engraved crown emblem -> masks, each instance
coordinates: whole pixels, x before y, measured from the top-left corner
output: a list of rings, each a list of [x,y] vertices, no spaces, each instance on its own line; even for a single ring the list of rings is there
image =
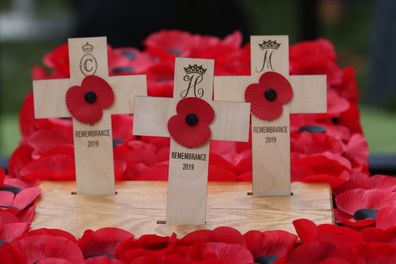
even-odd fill
[[[264,50],[267,49],[272,49],[277,50],[281,45],[281,43],[277,43],[276,39],[275,41],[270,40],[266,41],[264,39],[263,42],[259,44],[260,49]]]
[[[184,67],[184,70],[186,74],[193,74],[191,73],[203,74],[205,73],[207,69],[204,69],[201,64],[199,67],[197,64],[193,64],[195,65],[189,65],[188,67]]]
[[[86,44],[82,46],[82,49],[84,53],[91,53],[93,50],[94,48],[95,47],[87,42]]]

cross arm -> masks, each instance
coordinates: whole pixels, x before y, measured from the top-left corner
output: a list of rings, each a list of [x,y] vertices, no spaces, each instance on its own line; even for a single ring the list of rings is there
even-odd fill
[[[245,90],[247,86],[251,83],[250,76],[218,76],[214,78],[214,100],[228,101],[233,102],[245,102],[244,96]]]
[[[144,96],[147,94],[146,75],[133,75],[131,76],[115,76],[109,77],[109,82],[112,88],[115,95],[115,100],[113,105],[109,109],[112,114],[126,114],[133,113],[134,107],[134,96]]]
[[[67,109],[66,102],[66,93],[71,85],[69,79],[54,79],[52,80],[39,80],[33,81],[34,110],[36,118],[51,118],[70,117],[70,113]]]
[[[326,75],[305,75],[303,76],[290,76],[290,81],[292,85],[293,89],[293,98],[289,105],[289,109],[290,113],[325,113],[327,110],[327,94]]]
[[[135,108],[133,128],[133,135],[159,136],[168,137],[170,136],[167,126],[168,121],[172,116],[176,114],[176,106],[177,102],[176,99],[156,97],[147,97],[137,96],[135,99]],[[217,101],[215,102],[209,102],[215,110],[215,119],[211,125],[212,137],[213,140],[246,141],[248,141],[249,131],[249,125],[250,107],[248,103],[224,102]]]
[[[210,102],[215,111],[215,119],[211,125],[212,139],[214,140],[237,141],[241,141],[246,142],[249,138],[250,107],[250,103],[228,102],[217,101],[213,102]]]
[[[170,136],[167,127],[167,123],[170,117],[176,113],[176,103],[173,98],[154,97],[150,97],[136,96],[134,102],[134,112],[133,133],[134,135],[157,136],[168,137]]]

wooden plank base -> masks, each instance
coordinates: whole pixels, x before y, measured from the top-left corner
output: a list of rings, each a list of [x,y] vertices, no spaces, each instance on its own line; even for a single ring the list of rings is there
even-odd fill
[[[101,197],[70,194],[76,190],[75,182],[51,182],[45,181],[41,183],[42,195],[37,205],[35,218],[32,224],[32,229],[43,228],[57,228],[65,230],[80,238],[85,229],[97,229],[110,226],[118,227],[128,230],[138,236],[145,234],[169,235],[174,231],[179,237],[198,229],[213,229],[219,226],[228,226],[238,229],[243,233],[250,230],[284,230],[294,233],[292,221],[299,218],[309,218],[318,224],[325,223],[333,223],[331,190],[327,184],[309,184],[298,182],[292,183],[293,196],[275,197],[259,197],[247,195],[251,190],[251,182],[209,182],[208,191],[208,208],[207,221],[205,225],[174,225],[160,224],[156,222],[165,220],[167,183],[155,181],[138,181],[120,182],[116,184],[117,195]]]

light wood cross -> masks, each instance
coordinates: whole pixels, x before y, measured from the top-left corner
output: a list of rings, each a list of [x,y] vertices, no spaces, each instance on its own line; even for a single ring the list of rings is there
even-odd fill
[[[133,97],[137,95],[147,95],[146,77],[142,75],[109,77],[108,70],[107,42],[106,37],[96,37],[94,38],[74,38],[68,40],[70,68],[70,79],[60,79],[33,81],[35,118],[58,118],[71,117],[66,104],[66,94],[70,87],[81,85],[82,80],[87,76],[95,75],[100,77],[109,83],[113,91],[114,101],[110,108],[104,109],[102,118],[94,124],[83,123],[72,117],[73,125],[77,194],[98,195],[114,195],[114,174],[111,114],[128,114],[133,113]]]
[[[214,96],[215,100],[222,100],[240,102],[245,102],[245,91],[248,85],[254,83],[258,83],[261,75],[266,72],[273,71],[279,73],[289,80],[291,84],[293,92],[292,100],[287,104],[283,106],[283,113],[279,118],[271,121],[262,120],[251,114],[252,131],[253,195],[261,196],[278,195],[290,195],[291,191],[290,176],[290,136],[289,113],[321,113],[327,111],[326,83],[326,75],[309,75],[289,76],[289,47],[288,36],[251,36],[251,76],[223,76],[215,77],[214,84]]]
[[[248,141],[249,115],[250,109],[248,103],[212,101],[214,60],[177,58],[175,63],[174,94],[173,98],[147,97],[135,97],[135,109],[133,135],[140,135],[170,137],[170,133],[167,128],[168,120],[176,114],[176,106],[180,100],[190,97],[198,97],[209,103],[215,112],[214,121],[210,124],[211,134],[210,140]],[[206,219],[208,174],[209,152],[209,141],[203,145],[193,148],[189,148],[179,144],[171,137],[167,202],[167,209],[166,224],[204,224]]]

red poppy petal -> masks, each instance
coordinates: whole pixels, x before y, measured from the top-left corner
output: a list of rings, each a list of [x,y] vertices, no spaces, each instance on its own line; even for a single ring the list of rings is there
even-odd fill
[[[130,239],[134,237],[134,235],[124,230],[117,228],[102,228],[94,232],[91,230],[86,230],[83,235],[83,236],[79,241],[79,246],[83,252],[84,256],[87,258],[91,256],[103,254],[108,254],[115,255],[115,249],[119,243],[127,239]]]
[[[15,196],[14,195],[12,192],[4,191],[0,191],[0,208],[3,207],[11,206]]]
[[[277,101],[282,104],[287,104],[292,99],[293,95],[293,90],[291,85],[289,81],[282,75],[278,73],[269,71],[262,74],[259,80],[259,84],[265,87],[265,91],[268,89],[273,89],[275,90],[277,95],[276,100]]]
[[[263,256],[276,256],[279,258],[285,256],[294,246],[298,238],[297,236],[288,232],[280,230],[274,230],[272,231],[251,231],[247,232],[244,236],[248,248],[255,258]]]
[[[378,211],[376,219],[376,227],[384,229],[390,228],[396,225],[396,207],[385,207],[387,208],[383,208]]]
[[[71,234],[65,231],[60,229],[56,229],[40,228],[41,229],[36,229],[28,232],[24,234],[24,237],[30,236],[47,235],[53,237],[61,237],[71,241],[76,244],[77,244],[77,239]]]
[[[320,240],[322,241],[329,242],[337,246],[345,247],[346,248],[350,246],[359,242],[364,242],[364,238],[362,234],[358,232],[353,229],[341,226],[334,225],[330,224],[323,224],[318,226],[318,228],[320,236]]]
[[[0,247],[0,262],[3,263],[8,264],[26,263],[26,260],[24,256],[10,244],[9,243],[5,243],[1,246]]]
[[[40,261],[36,263],[39,264],[73,264],[73,263],[67,260],[59,258],[45,258],[47,259],[40,260]]]
[[[276,102],[269,102],[265,100],[260,99],[251,103],[251,113],[258,118],[262,120],[275,120],[281,116],[283,111],[283,106],[280,104]]]
[[[204,259],[211,259],[216,258],[230,264],[249,264],[254,262],[253,257],[249,251],[244,247],[240,245],[236,244],[230,244],[215,242],[209,242],[204,245],[203,251],[203,255]]]
[[[250,84],[245,91],[245,101],[251,103],[251,113],[260,119],[265,120],[272,120],[276,119],[282,115],[283,109],[282,105],[276,100],[271,102],[265,99],[263,94],[265,90],[263,88],[260,84]]]
[[[30,224],[26,222],[22,222],[24,223],[11,223],[0,226],[0,240],[11,242],[15,239],[23,234],[29,228]]]
[[[15,240],[12,244],[17,251],[25,255],[29,263],[35,263],[41,260],[44,260],[48,258],[59,258],[67,260],[73,263],[82,263],[84,259],[80,249],[74,242],[63,237],[46,235],[36,235],[32,236],[28,236]]]
[[[15,196],[15,198],[13,202],[13,206],[19,209],[23,209],[33,202],[40,194],[40,188],[36,187],[32,187],[23,190]]]
[[[237,230],[233,228],[224,226],[222,227],[218,227],[213,230],[214,242],[223,242],[229,244],[239,244],[245,246],[246,242],[242,234]]]
[[[316,224],[310,220],[306,219],[298,219],[293,221],[293,224],[296,231],[298,235],[303,243],[307,243],[317,241],[319,240],[319,232],[318,228]]]
[[[85,77],[82,82],[81,87],[83,88],[83,92],[91,91],[95,92],[97,96],[97,100],[95,104],[97,103],[100,107],[104,108],[108,108],[109,107],[113,104],[114,100],[114,94],[112,89],[110,85],[103,79],[99,77],[94,75],[90,75],[90,76]]]
[[[168,129],[171,136],[177,143],[183,146],[191,148],[198,147],[203,145],[208,142],[211,136],[211,132],[209,126],[206,124],[199,122],[194,126],[189,126],[185,120],[185,116],[179,115],[175,115],[169,119],[168,124]]]
[[[200,123],[203,122],[201,123],[209,124],[213,122],[215,114],[213,109],[211,105],[209,103],[202,99],[193,97],[189,97],[187,98],[181,99],[178,103],[176,107],[176,112],[181,115],[186,116],[191,113],[193,113],[197,115]]]
[[[293,250],[288,258],[288,262],[286,262],[291,264],[308,263],[320,263],[320,261],[325,259],[329,256],[330,252],[334,250],[335,246],[335,245],[329,243],[318,241],[309,243],[300,246]]]
[[[84,264],[123,264],[125,263],[119,260],[110,258],[103,256],[98,256],[100,257],[96,257],[90,258],[85,260]]]

